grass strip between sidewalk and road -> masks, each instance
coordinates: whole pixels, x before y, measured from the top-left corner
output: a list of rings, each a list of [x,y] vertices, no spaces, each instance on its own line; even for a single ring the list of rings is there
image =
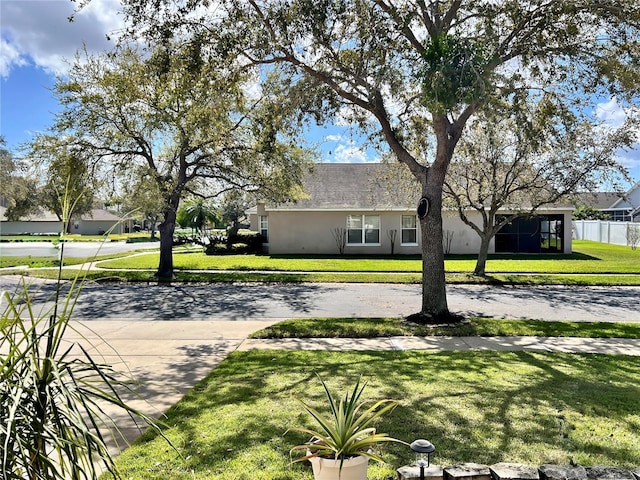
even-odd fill
[[[445,325],[416,325],[395,317],[385,317],[381,318],[315,318],[293,319],[283,321],[253,333],[249,338],[369,338],[399,336],[528,336],[555,337],[614,338],[640,338],[640,324],[636,323],[581,322],[528,320],[477,318],[470,318],[459,324]]]
[[[262,272],[191,272],[177,271],[171,281],[177,283],[300,283],[379,283],[402,284],[421,284],[422,274],[392,273],[310,273]],[[445,280],[449,284],[535,285],[613,286],[640,286],[640,275],[496,275],[480,277],[467,274],[448,273]],[[154,277],[155,270],[93,270],[86,273],[87,280],[103,282],[130,282],[167,283]],[[24,270],[4,270],[4,275],[20,275],[53,279],[57,278],[57,269],[38,269]],[[62,271],[63,279],[71,280],[81,272],[73,268]]]
[[[179,451],[172,450],[162,439],[148,432],[116,459],[124,478],[146,479],[285,480],[312,480],[311,468],[305,463],[290,465],[289,449],[308,439],[299,433],[282,434],[291,426],[313,426],[311,419],[292,398],[298,396],[323,412],[327,410],[316,372],[327,381],[330,389],[341,394],[361,376],[368,384],[364,398],[372,401],[387,397],[401,401],[398,409],[375,426],[381,431],[408,442],[427,437],[437,448],[432,463],[443,466],[466,462],[489,464],[512,462],[532,465],[553,464],[607,465],[634,469],[640,462],[640,413],[637,402],[640,397],[640,363],[637,358],[611,355],[510,352],[444,352],[436,353],[413,351],[351,352],[265,350],[233,353],[167,413],[165,432]],[[395,469],[416,459],[408,447],[399,444],[384,444],[381,451],[386,464],[370,464],[368,480],[385,480],[396,477]]]

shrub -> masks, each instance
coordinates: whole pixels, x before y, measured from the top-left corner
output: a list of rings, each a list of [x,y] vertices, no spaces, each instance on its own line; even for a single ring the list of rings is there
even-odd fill
[[[234,235],[230,235],[228,242],[230,244],[237,244],[242,243],[247,245],[248,251],[250,253],[262,253],[262,247],[264,242],[264,238],[259,232],[255,232],[247,230],[243,230],[245,231],[240,231]]]
[[[205,247],[204,251],[206,255],[233,254],[258,254],[262,253],[262,249],[264,238],[260,233],[249,231],[242,231],[228,236],[221,234],[208,237],[208,243]]]
[[[629,224],[627,227],[627,231],[626,235],[628,244],[631,246],[632,250],[636,250],[637,247],[640,242],[640,225],[633,225]]]
[[[206,255],[219,255],[228,253],[228,251],[226,243],[211,243],[207,245],[206,245],[204,251]]]

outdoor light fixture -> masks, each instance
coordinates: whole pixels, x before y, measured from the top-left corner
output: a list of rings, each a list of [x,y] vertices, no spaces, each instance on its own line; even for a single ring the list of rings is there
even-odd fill
[[[430,442],[424,439],[417,439],[410,444],[410,448],[416,453],[416,464],[420,469],[420,480],[425,480],[424,472],[426,466],[427,469],[430,465],[430,454],[435,451],[434,445]]]

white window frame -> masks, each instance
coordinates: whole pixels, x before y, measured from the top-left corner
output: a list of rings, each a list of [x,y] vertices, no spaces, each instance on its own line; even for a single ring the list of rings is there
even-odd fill
[[[401,215],[401,246],[418,246],[418,221],[416,215]],[[403,234],[405,230],[408,231],[415,231],[415,236],[416,242],[404,242],[404,236]],[[405,217],[414,217],[414,227],[410,228],[405,227],[404,224]]]
[[[260,234],[264,236],[265,240],[265,243],[268,243],[268,216],[264,215],[260,215],[259,218],[259,230]]]
[[[346,219],[347,241],[346,245],[351,246],[380,246],[381,222],[380,215],[362,214],[349,214]],[[378,234],[378,242],[366,242],[366,234],[368,230],[377,230]],[[349,232],[359,230],[360,230],[360,242],[350,242]],[[377,228],[367,228],[367,219],[377,218]],[[351,221],[359,218],[360,228],[352,228]]]

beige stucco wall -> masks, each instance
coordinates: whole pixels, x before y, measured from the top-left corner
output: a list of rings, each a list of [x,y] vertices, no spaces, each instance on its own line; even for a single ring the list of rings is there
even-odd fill
[[[33,234],[59,234],[62,230],[62,222],[48,221],[2,221],[0,224],[0,233],[4,235]],[[101,232],[106,232],[110,230],[116,222],[112,221],[93,221],[81,220],[77,222],[79,228],[75,228],[76,221],[71,223],[71,234],[93,235],[97,235]],[[111,233],[123,233],[123,224],[118,224]]]
[[[263,205],[258,205],[256,212],[250,215],[251,230],[258,231],[260,215],[268,215],[268,252],[272,254],[338,254],[338,247],[332,233],[333,229],[337,227],[345,228],[347,214],[371,214],[380,216],[380,245],[345,246],[345,254],[391,254],[391,242],[387,234],[388,230],[394,229],[398,231],[394,250],[396,254],[421,254],[420,246],[401,246],[401,215],[414,215],[415,211],[404,211],[382,212],[357,210],[349,211],[296,211],[274,210],[266,211]],[[453,212],[443,212],[443,225],[444,237],[451,236],[450,254],[477,254],[480,247],[480,237]],[[564,211],[543,211],[539,213],[563,214],[565,219],[564,242],[564,253],[572,253],[571,210]],[[479,213],[473,212],[469,216],[476,224],[481,222]],[[495,239],[491,240],[489,253],[495,253]],[[418,241],[420,241],[420,232],[418,226]]]
[[[110,233],[123,233],[123,224],[115,221],[107,220],[102,221],[98,220],[80,220],[71,224],[71,233],[85,235],[99,235],[108,232],[113,228],[113,229]]]
[[[394,253],[399,254],[420,254],[420,247],[416,245],[410,246],[401,246],[401,215],[412,215],[414,212],[382,212],[360,211],[355,210],[350,212],[338,211],[274,211],[268,212],[269,248],[269,253],[276,254],[290,253],[301,254],[339,254],[338,246],[333,235],[334,228],[346,228],[346,219],[348,214],[371,214],[380,216],[380,245],[346,245],[344,254],[391,254],[391,241],[387,233],[390,230],[397,230]]]
[[[0,224],[0,233],[4,235],[35,234],[56,234],[60,232],[62,228],[62,222],[54,221],[2,221]]]

